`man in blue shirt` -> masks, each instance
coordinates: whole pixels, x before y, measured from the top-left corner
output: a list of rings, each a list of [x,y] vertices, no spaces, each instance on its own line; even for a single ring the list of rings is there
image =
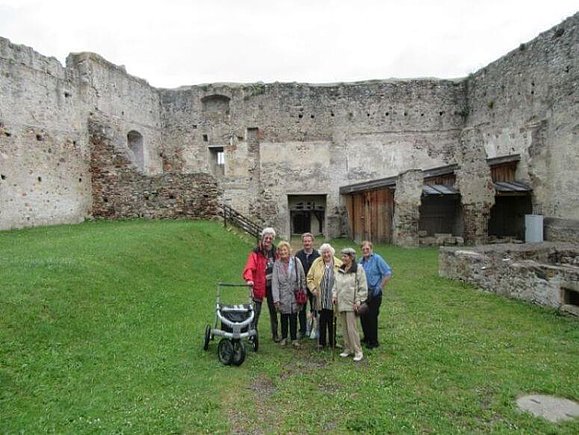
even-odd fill
[[[378,321],[379,311],[382,300],[382,293],[386,283],[390,280],[392,273],[391,267],[386,262],[380,255],[373,252],[373,244],[369,241],[364,241],[360,244],[363,255],[360,264],[365,270],[368,288],[368,311],[365,315],[361,317],[361,321],[364,337],[362,340],[366,347],[371,349],[379,346],[378,337]]]

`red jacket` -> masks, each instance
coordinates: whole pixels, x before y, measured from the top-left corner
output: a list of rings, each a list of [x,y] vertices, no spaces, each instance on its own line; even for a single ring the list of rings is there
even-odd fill
[[[261,302],[266,297],[266,278],[267,258],[260,246],[250,252],[242,276],[245,281],[254,281],[253,290],[253,298]],[[275,260],[275,249],[273,254]]]

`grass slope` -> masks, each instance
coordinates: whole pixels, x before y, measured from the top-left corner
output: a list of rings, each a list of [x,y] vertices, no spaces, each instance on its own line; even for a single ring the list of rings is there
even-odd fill
[[[0,232],[0,433],[114,433],[285,432],[494,433],[579,433],[579,420],[556,425],[518,412],[513,400],[523,393],[545,393],[579,400],[579,323],[551,311],[487,294],[437,276],[437,251],[433,249],[400,249],[388,246],[377,246],[396,272],[384,298],[380,319],[381,348],[367,352],[361,364],[331,356],[331,351],[317,352],[309,339],[300,350],[281,348],[270,341],[266,309],[260,322],[261,344],[259,353],[250,352],[242,367],[224,367],[217,361],[215,340],[207,353],[201,349],[204,326],[213,322],[216,282],[238,282],[252,240],[224,231],[218,223],[179,221],[92,222],[87,224]],[[246,295],[237,290],[230,301],[244,302]],[[339,249],[349,242],[337,239],[333,245]]]

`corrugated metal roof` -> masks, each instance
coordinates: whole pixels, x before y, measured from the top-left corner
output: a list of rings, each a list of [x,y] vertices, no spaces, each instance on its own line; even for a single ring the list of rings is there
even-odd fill
[[[359,183],[340,187],[339,190],[340,194],[348,194],[376,189],[387,188],[394,188],[396,184],[397,177],[395,176]]]
[[[423,185],[423,195],[454,195],[459,193],[457,189],[452,186],[448,185]]]
[[[494,185],[497,194],[507,194],[522,193],[531,192],[532,188],[526,184],[522,182],[516,181],[512,181],[510,182],[495,182]]]
[[[521,159],[519,154],[511,154],[513,155],[500,156],[502,157],[487,158],[486,160],[489,166],[493,166],[502,164],[506,163],[519,162]]]
[[[395,189],[396,183],[398,176],[389,177],[343,186],[339,188],[340,194],[351,194],[366,191],[386,188]],[[533,191],[527,184],[517,181],[511,182],[494,182],[495,188],[498,195],[510,195],[522,194]],[[453,174],[460,166],[456,164],[451,164],[426,170],[421,170],[425,179],[432,178],[444,175]],[[445,185],[431,185],[429,188],[423,187],[423,194],[428,195],[448,195],[459,194],[458,190],[451,186]],[[520,161],[520,154],[510,155],[486,159],[490,167],[506,163]],[[446,180],[436,180],[440,182]]]

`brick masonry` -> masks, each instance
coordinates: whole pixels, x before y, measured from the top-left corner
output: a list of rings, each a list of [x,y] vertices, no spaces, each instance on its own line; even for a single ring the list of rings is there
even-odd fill
[[[93,194],[92,215],[96,218],[116,219],[141,217],[148,218],[187,218],[210,219],[218,215],[218,198],[220,194],[218,185],[214,177],[206,173],[188,174],[167,172],[159,175],[147,176],[141,174],[127,156],[125,149],[117,150],[113,144],[114,132],[109,121],[91,119],[89,126],[91,142],[91,161],[90,170],[92,178]]]

